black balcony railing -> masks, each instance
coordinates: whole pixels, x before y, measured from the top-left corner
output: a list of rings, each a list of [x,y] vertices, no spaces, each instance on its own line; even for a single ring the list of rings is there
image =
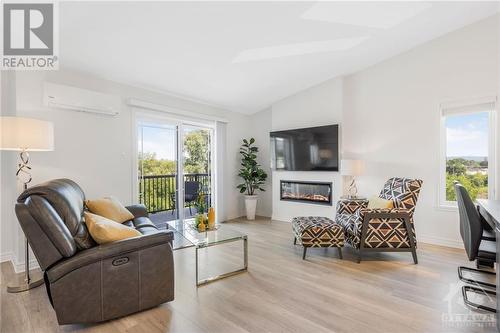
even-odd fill
[[[139,201],[147,207],[149,213],[156,213],[166,211],[171,211],[176,209],[176,205],[177,175],[173,174],[167,175],[150,175],[139,178]],[[195,173],[197,174],[184,174],[184,182],[199,182],[199,193],[206,195],[206,199],[210,204],[211,192],[211,178],[209,174]],[[193,204],[193,202],[186,203],[186,207]]]

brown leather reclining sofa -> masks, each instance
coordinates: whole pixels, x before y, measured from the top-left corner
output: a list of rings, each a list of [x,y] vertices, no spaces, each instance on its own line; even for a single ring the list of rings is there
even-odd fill
[[[84,201],[84,193],[76,183],[68,179],[57,179],[32,187],[21,194],[16,205],[16,214],[24,232],[44,274],[46,289],[60,324],[87,323],[105,321],[156,306],[174,299],[174,274],[173,257],[171,244],[173,237],[172,231],[159,230],[150,222],[145,206],[139,205],[126,207],[134,214],[134,219],[125,223],[141,232],[142,236],[98,246],[91,237],[83,221]]]

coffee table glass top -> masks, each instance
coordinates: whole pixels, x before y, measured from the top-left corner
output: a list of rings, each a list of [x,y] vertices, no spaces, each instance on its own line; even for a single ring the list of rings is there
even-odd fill
[[[198,232],[194,226],[194,219],[187,219],[183,221],[179,220],[169,221],[168,224],[169,229],[176,231],[176,235],[180,235],[183,239],[174,239],[174,249],[180,249],[194,246],[199,248],[211,246],[220,243],[222,243],[239,239],[244,239],[248,236],[237,231],[231,229],[219,224],[216,229],[202,232]]]

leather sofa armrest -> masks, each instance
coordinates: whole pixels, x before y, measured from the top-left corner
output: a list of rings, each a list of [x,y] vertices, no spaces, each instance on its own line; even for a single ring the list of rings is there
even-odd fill
[[[134,205],[126,206],[126,209],[130,211],[134,216],[134,218],[143,217],[148,217],[149,214],[148,214],[146,206],[142,204],[136,204]]]
[[[71,257],[60,262],[47,270],[46,272],[49,282],[54,282],[68,273],[79,268],[105,259],[114,257],[163,244],[170,243],[173,239],[173,231],[166,230],[155,233],[136,237],[101,245],[82,251]],[[162,253],[157,254],[161,256],[166,255]]]

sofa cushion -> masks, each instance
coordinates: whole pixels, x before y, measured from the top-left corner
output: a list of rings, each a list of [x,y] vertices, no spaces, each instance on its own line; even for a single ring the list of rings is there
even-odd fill
[[[132,220],[128,221],[127,221],[121,224],[132,228],[135,228],[134,224]]]
[[[154,227],[142,227],[136,230],[142,234],[143,235],[150,235],[156,233],[158,233],[163,232]]]
[[[139,218],[135,218],[132,220],[133,226],[137,229],[139,229],[143,227],[151,227],[156,228],[155,226],[148,217],[137,217]]]
[[[41,228],[63,257],[69,257],[75,254],[77,246],[75,241],[61,218],[50,203],[44,198],[34,194],[26,203],[31,215],[35,218]]]
[[[135,229],[121,224],[101,216],[87,212],[84,213],[85,218],[85,222],[92,237],[98,244],[104,244],[143,235]]]
[[[18,199],[18,203],[23,203],[28,197],[35,196],[39,196],[47,200],[57,213],[73,238],[78,250],[86,249],[95,246],[95,242],[92,241],[83,222],[84,194],[81,188],[74,182],[68,179],[55,179],[32,187],[22,193]],[[57,248],[61,253],[65,252],[62,248]]]
[[[85,204],[91,213],[101,216],[119,223],[122,223],[130,220],[134,218],[134,215],[128,210],[114,197],[110,196],[99,199],[91,200],[86,200]]]
[[[368,209],[375,209],[382,208],[380,209],[387,208],[393,208],[394,203],[393,202],[392,200],[388,200],[375,196],[371,198],[370,199],[368,205]]]

